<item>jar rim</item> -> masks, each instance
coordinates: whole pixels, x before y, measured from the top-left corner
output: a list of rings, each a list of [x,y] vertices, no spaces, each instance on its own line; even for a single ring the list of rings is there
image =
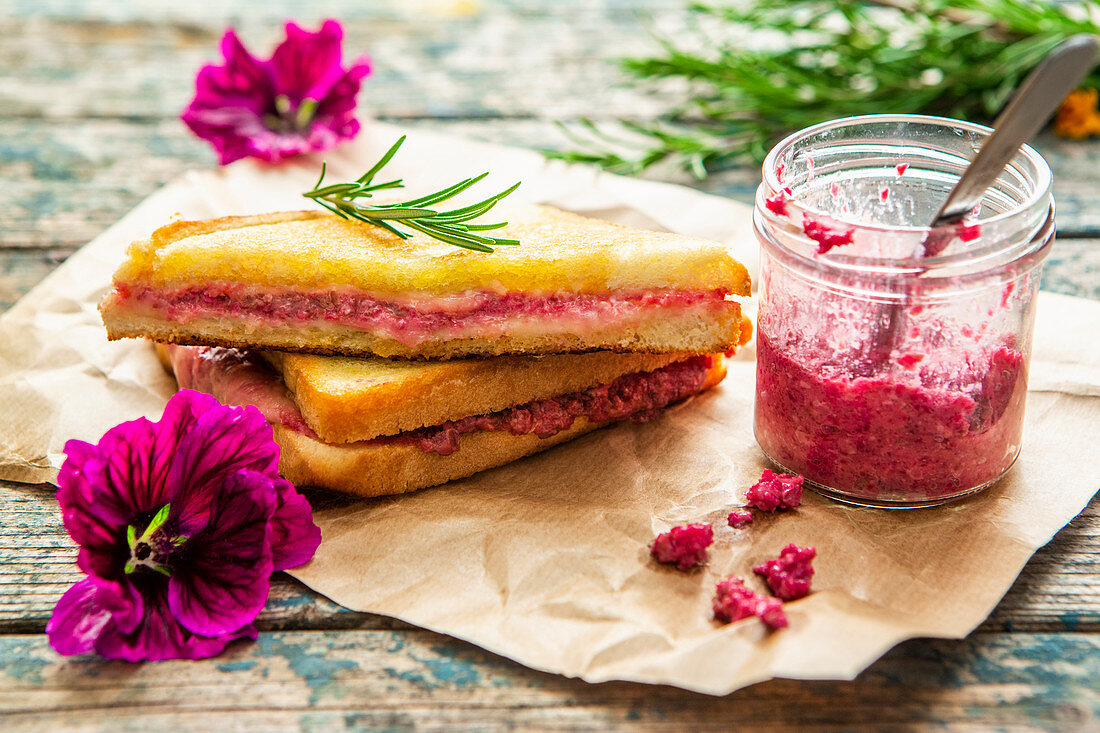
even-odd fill
[[[816,266],[846,270],[872,269],[900,274],[921,273],[928,276],[935,271],[951,270],[956,265],[989,259],[1006,254],[1006,250],[1017,250],[1017,257],[1047,250],[1043,245],[1054,227],[1054,202],[1051,194],[1052,174],[1044,158],[1030,145],[1023,145],[1018,153],[1033,169],[1034,188],[1023,202],[1002,212],[972,222],[991,228],[1007,223],[1046,203],[1038,229],[1031,232],[1027,241],[980,243],[951,254],[939,254],[931,257],[885,258],[847,255],[832,251],[827,258],[810,257]],[[756,215],[758,235],[762,218],[772,226],[785,227],[780,217],[762,206],[766,198],[785,189],[778,170],[779,160],[797,141],[832,130],[867,124],[911,123],[924,124],[988,135],[992,133],[992,127],[940,116],[908,114],[874,114],[846,117],[815,124],[790,134],[774,146],[766,157],[762,166],[762,183],[757,194]],[[804,212],[829,218],[862,231],[880,234],[894,233],[923,238],[952,230],[957,224],[942,225],[938,227],[894,225],[850,221],[835,213],[805,206],[795,198],[793,202]],[[800,259],[806,258],[788,246],[783,247]]]
[[[792,133],[775,145],[765,158],[762,167],[762,178],[768,189],[779,192],[784,187],[777,174],[777,161],[781,154],[797,141],[829,130],[869,123],[913,123],[936,124],[951,128],[956,128],[989,136],[993,131],[992,127],[941,116],[909,114],[873,114],[846,117],[815,124]],[[1030,196],[1016,207],[990,217],[976,220],[983,225],[997,223],[1012,217],[1020,211],[1032,209],[1050,196],[1053,180],[1049,166],[1043,157],[1029,144],[1024,144],[1017,155],[1022,155],[1034,166],[1036,173],[1035,187]],[[871,231],[930,232],[953,225],[935,228],[926,226],[884,225],[862,222],[845,222],[855,224],[863,229]]]

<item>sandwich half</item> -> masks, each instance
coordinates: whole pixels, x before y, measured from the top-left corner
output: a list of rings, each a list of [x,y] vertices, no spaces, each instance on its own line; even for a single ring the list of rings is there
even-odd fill
[[[257,406],[271,425],[281,449],[280,472],[291,482],[366,496],[398,494],[462,478],[548,448],[619,420],[643,422],[657,417],[664,408],[717,384],[726,375],[720,355],[591,353],[423,363],[240,351],[235,349],[157,344],[158,355],[182,388],[206,392],[225,404]]]
[[[319,212],[294,212],[171,224],[132,244],[100,309],[110,338],[145,337],[162,342],[329,354],[439,359],[476,355],[537,354],[607,350],[658,353],[707,353],[727,351],[741,341],[744,328],[739,304],[731,297],[749,295],[749,273],[719,244],[673,234],[645,231],[538,206],[512,208],[500,236],[518,239],[521,244],[487,253],[466,250],[418,234],[405,241],[381,228]]]

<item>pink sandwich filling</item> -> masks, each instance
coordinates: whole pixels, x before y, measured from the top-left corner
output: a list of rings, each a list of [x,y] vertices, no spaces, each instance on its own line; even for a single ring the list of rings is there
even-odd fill
[[[114,294],[122,306],[131,310],[151,312],[170,321],[184,324],[197,319],[229,317],[248,320],[258,325],[289,325],[307,326],[330,324],[381,333],[410,347],[432,337],[459,337],[474,333],[485,336],[506,334],[517,319],[537,322],[542,329],[573,329],[586,326],[594,328],[672,309],[721,309],[726,307],[724,290],[651,290],[599,294],[563,292],[538,295],[516,292],[502,294],[486,291],[474,291],[442,297],[413,300],[381,297],[353,289],[304,291],[260,287],[235,283],[215,283],[166,289],[117,282]]]
[[[584,417],[594,424],[626,419],[636,422],[646,422],[658,416],[663,408],[702,389],[706,379],[711,356],[697,356],[656,370],[625,375],[610,383],[581,391],[535,401],[489,414],[468,417],[375,440],[418,444],[425,451],[448,455],[459,449],[461,435],[475,431],[507,431],[515,435],[535,434],[542,438],[547,438],[570,428],[578,417]]]
[[[609,383],[580,391],[534,401],[496,412],[464,418],[366,441],[373,444],[390,443],[415,444],[424,451],[446,456],[459,450],[462,435],[476,431],[507,431],[515,435],[535,434],[544,439],[570,428],[578,417],[584,417],[595,424],[625,419],[644,423],[658,416],[664,408],[701,390],[706,382],[712,357],[704,355],[689,358],[652,371],[628,374]],[[256,406],[270,423],[281,425],[314,439],[320,439],[307,424],[279,376],[260,359],[238,350],[215,347],[168,346],[170,356],[180,389],[191,389],[209,394],[225,404]]]

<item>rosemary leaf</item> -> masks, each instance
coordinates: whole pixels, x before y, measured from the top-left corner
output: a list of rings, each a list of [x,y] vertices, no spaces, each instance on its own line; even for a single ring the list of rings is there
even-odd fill
[[[468,178],[441,190],[421,197],[398,203],[376,204],[358,201],[371,198],[378,191],[404,187],[401,179],[374,185],[373,179],[392,158],[406,139],[403,135],[377,163],[355,181],[322,186],[327,168],[324,163],[314,188],[302,194],[341,218],[355,220],[382,228],[403,239],[413,235],[400,227],[411,229],[443,242],[475,251],[491,253],[494,246],[516,246],[520,241],[510,238],[486,236],[473,233],[499,229],[506,226],[507,222],[478,224],[466,223],[491,210],[499,201],[517,189],[519,183],[480,202],[443,212],[429,207],[452,198],[484,179],[488,173]]]
[[[744,0],[734,3],[695,2],[688,5],[686,30],[674,38],[658,38],[659,52],[651,57],[622,59],[622,69],[636,84],[666,88],[677,81],[684,90],[661,118],[651,121],[620,120],[616,132],[585,119],[563,127],[576,150],[545,151],[549,157],[598,165],[620,173],[638,173],[664,161],[702,178],[716,169],[761,161],[769,149],[787,133],[824,120],[869,113],[927,113],[978,121],[992,120],[1025,75],[1053,48],[1075,33],[1100,34],[1100,0],[1057,2],[1050,0]],[[1085,85],[1100,88],[1100,77],[1094,72]],[[785,41],[752,43],[751,39],[774,37]]]

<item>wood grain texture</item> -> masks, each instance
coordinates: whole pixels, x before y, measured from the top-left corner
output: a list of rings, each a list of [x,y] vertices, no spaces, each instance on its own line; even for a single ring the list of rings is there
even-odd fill
[[[53,246],[84,243],[161,185],[186,169],[215,163],[208,145],[192,137],[177,117],[193,93],[193,71],[214,58],[220,33],[232,21],[255,49],[269,48],[280,32],[266,3],[249,3],[249,12],[226,12],[221,4],[195,3],[203,14],[165,8],[155,15],[142,3],[109,13],[97,12],[97,2],[39,6],[28,3],[0,19],[0,68],[11,69],[0,88],[0,244],[8,246]],[[684,21],[677,1],[543,3],[533,8],[524,3],[390,2],[377,4],[338,3],[297,17],[308,23],[330,14],[343,17],[347,31],[346,48],[368,50],[376,71],[365,83],[359,101],[366,114],[501,142],[539,148],[569,146],[554,120],[649,118],[666,108],[671,93],[627,87],[613,59],[655,49],[647,27],[674,34]],[[1100,147],[1044,136],[1038,144],[1054,170],[1060,229],[1064,236],[1100,236],[1100,208],[1093,205],[1100,178]],[[748,202],[760,177],[752,166],[718,173],[699,187]],[[679,182],[696,183],[684,174],[667,171],[656,174]],[[72,6],[87,14],[77,18],[56,16]],[[72,194],[89,189],[98,192],[92,201]]]
[[[345,27],[345,55],[370,54],[375,71],[365,84],[364,104],[392,116],[417,118],[536,117],[546,119],[572,116],[598,108],[605,114],[636,115],[657,114],[663,107],[660,100],[625,87],[612,60],[626,54],[641,54],[656,47],[646,25],[673,32],[684,25],[680,2],[473,2],[387,2],[317,4],[310,10],[297,3],[286,15],[271,15],[265,3],[193,3],[201,12],[184,18],[167,4],[140,3],[130,11],[102,13],[101,3],[75,3],[84,9],[45,17],[27,2],[18,14],[0,14],[0,67],[19,70],[0,91],[6,116],[34,118],[102,118],[161,119],[177,115],[194,93],[194,71],[218,58],[218,39],[231,23],[248,46],[263,58],[282,37],[282,20],[291,16],[307,27],[316,28],[324,17],[339,17]],[[598,99],[584,93],[598,91]]]
[[[54,603],[67,588],[83,576],[74,565],[76,549],[63,530],[52,486],[31,486],[0,482],[0,634],[42,632]],[[981,627],[987,631],[1075,631],[1100,633],[1100,497],[1034,556],[992,616]],[[262,630],[286,630],[410,628],[401,622],[370,614],[352,613],[317,595],[295,580],[278,573],[267,605],[257,621]]]
[[[176,118],[141,121],[114,119],[74,120],[5,119],[0,113],[0,248],[76,248],[92,239],[161,186],[189,170],[213,167],[217,163],[210,147],[191,136]],[[1073,143],[1044,137],[1040,146],[1056,173],[1059,236],[1067,238],[1100,237],[1100,210],[1089,192],[1100,191],[1100,144]],[[473,119],[469,120],[415,120],[410,126],[511,145],[539,149],[566,146],[567,140],[551,120]],[[738,168],[716,173],[702,183],[676,171],[648,176],[683,184],[751,204],[760,175],[756,168]],[[402,124],[403,120],[384,116],[385,121]]]
[[[39,725],[94,730],[254,729],[265,729],[572,730],[639,728],[658,730],[754,730],[857,729],[895,730],[902,725],[1004,729],[1094,730],[1100,722],[1100,634],[977,634],[961,642],[909,642],[896,648],[854,682],[770,681],[718,699],[669,688],[621,683],[589,684],[528,669],[464,643],[423,630],[269,633],[254,643],[238,643],[213,662],[132,665],[89,658],[59,659],[40,636],[0,636],[0,705],[7,725]]]
[[[718,700],[663,687],[622,684],[591,685],[533,671],[474,647],[385,617],[346,611],[281,573],[275,576],[257,644],[238,643],[217,660],[140,665],[56,656],[40,634],[59,595],[81,576],[72,562],[76,551],[60,524],[53,488],[0,483],[0,718],[14,729],[286,729],[561,730],[627,728],[682,730],[908,729],[926,727],[1020,730],[1100,730],[1100,498],[1035,555],[992,616],[964,641],[914,641],[902,644],[851,683],[772,681]],[[670,89],[655,94],[625,87],[612,59],[653,49],[646,25],[673,34],[683,26],[683,0],[325,0],[305,6],[297,0],[250,0],[153,3],[146,0],[0,0],[0,312],[5,309],[69,255],[166,182],[188,170],[215,165],[211,148],[192,137],[176,117],[191,96],[194,70],[216,57],[217,39],[231,23],[256,51],[266,51],[281,35],[281,21],[292,16],[311,26],[324,17],[341,17],[347,30],[346,50],[370,52],[376,69],[359,99],[363,112],[390,121],[508,144],[544,149],[567,144],[553,120],[647,118],[662,111]],[[1037,143],[1055,171],[1060,237],[1044,270],[1043,289],[1100,299],[1100,146],[1045,137]],[[749,202],[760,175],[750,166],[719,173],[702,184],[667,170],[652,175]]]

